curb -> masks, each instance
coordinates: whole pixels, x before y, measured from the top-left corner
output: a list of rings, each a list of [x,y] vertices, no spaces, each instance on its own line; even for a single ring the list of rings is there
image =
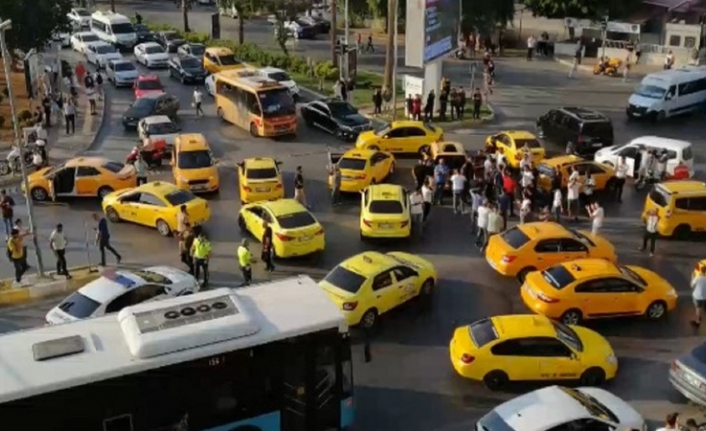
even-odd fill
[[[560,64],[568,68],[572,68],[573,66],[573,60],[570,61],[556,56],[554,56],[553,59]],[[593,67],[583,64],[577,66],[577,69],[581,71],[588,72],[586,71],[591,72],[593,71]]]
[[[25,287],[15,287],[7,288],[8,284],[12,285],[12,279],[0,280],[0,289],[5,285],[5,290],[0,290],[0,307],[4,306],[15,305],[30,302],[38,299],[63,293],[72,292],[79,289],[85,285],[101,276],[101,272],[89,272],[92,267],[84,266],[69,268],[70,273],[83,270],[86,272],[74,276],[74,278],[67,280],[63,278],[55,279],[53,272],[48,275],[52,278],[45,280],[41,283]]]

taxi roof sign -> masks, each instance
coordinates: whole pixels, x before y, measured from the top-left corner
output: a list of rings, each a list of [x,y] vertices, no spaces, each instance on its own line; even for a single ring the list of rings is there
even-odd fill
[[[364,262],[369,264],[373,263],[373,259],[367,255],[363,255],[363,260]]]

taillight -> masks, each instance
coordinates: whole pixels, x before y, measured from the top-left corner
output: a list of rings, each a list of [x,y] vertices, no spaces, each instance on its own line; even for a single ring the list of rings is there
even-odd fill
[[[355,310],[358,304],[357,300],[356,302],[346,302],[342,304],[342,306],[343,310],[350,311],[351,311]]]
[[[282,184],[278,184],[280,183],[276,184],[275,189],[282,189]]]
[[[316,235],[323,235],[324,233],[324,229],[322,228],[318,230],[315,234]]]
[[[514,261],[518,257],[509,255],[503,255],[501,259],[502,262],[508,264]]]
[[[285,235],[280,233],[275,233],[276,237],[282,241],[290,241],[294,239],[293,237]]]
[[[249,192],[253,191],[252,190],[250,187],[246,186],[243,187],[244,191]]]
[[[461,357],[461,361],[466,364],[468,364],[472,363],[475,359],[476,358],[472,356],[467,354],[463,354]]]
[[[579,135],[577,139],[578,144],[579,143],[583,143],[584,141],[584,140],[583,136]]]
[[[546,303],[558,303],[559,301],[558,299],[552,298],[547,296],[540,292],[536,292],[536,297],[540,300]]]
[[[368,227],[372,227],[372,223],[368,220],[365,220],[364,218],[363,223]]]
[[[409,221],[403,221],[405,222],[401,222],[401,226],[402,228],[406,227],[409,223]]]
[[[366,179],[366,175],[362,174],[363,175],[359,175],[355,177],[355,179],[360,180],[364,180]]]

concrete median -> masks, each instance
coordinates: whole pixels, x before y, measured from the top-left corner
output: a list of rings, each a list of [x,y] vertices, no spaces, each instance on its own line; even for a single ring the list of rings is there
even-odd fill
[[[13,285],[14,279],[6,279],[0,280],[0,306],[13,305],[29,302],[41,298],[75,291],[101,276],[101,272],[94,267],[83,267],[69,268],[72,279],[67,279],[52,272],[41,278],[36,274],[26,275],[23,281],[26,285],[21,287]]]

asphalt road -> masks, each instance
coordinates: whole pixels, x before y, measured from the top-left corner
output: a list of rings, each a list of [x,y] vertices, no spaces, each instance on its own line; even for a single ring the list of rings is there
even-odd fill
[[[222,194],[212,200],[213,217],[208,226],[214,245],[212,272],[213,284],[238,282],[239,275],[233,273],[236,246],[241,237],[235,222],[239,208],[234,163],[245,157],[276,154],[282,159],[288,196],[294,167],[302,165],[306,178],[306,187],[317,217],[326,226],[327,248],[320,261],[281,262],[273,278],[302,273],[318,277],[347,256],[369,248],[384,250],[401,249],[425,256],[437,266],[441,280],[431,312],[421,313],[414,307],[405,307],[388,315],[372,345],[373,361],[365,365],[360,349],[356,347],[357,429],[368,431],[386,430],[435,431],[468,430],[473,421],[513,393],[490,393],[479,385],[457,377],[450,366],[447,345],[455,327],[485,316],[524,312],[516,282],[496,276],[473,246],[467,217],[453,215],[449,207],[434,208],[426,239],[420,243],[363,246],[357,235],[358,205],[354,196],[349,205],[333,209],[328,204],[324,167],[327,145],[338,145],[328,136],[302,128],[295,142],[279,142],[252,138],[245,132],[217,121],[211,101],[206,101],[206,117],[198,120],[188,108],[192,89],[164,78],[169,91],[182,100],[181,123],[184,131],[205,133],[221,161]],[[638,320],[605,321],[589,325],[608,337],[618,353],[621,368],[617,378],[606,387],[630,402],[647,418],[661,422],[667,412],[678,410],[687,417],[704,414],[681,399],[667,382],[667,372],[671,359],[702,340],[705,330],[692,328],[687,321],[691,318],[688,278],[695,262],[703,258],[703,245],[666,241],[658,242],[657,256],[651,259],[636,250],[639,245],[639,216],[645,196],[630,190],[621,205],[607,205],[605,235],[614,243],[623,263],[642,265],[657,271],[674,284],[681,296],[678,310],[664,321],[654,324]],[[530,127],[534,118],[551,107],[566,105],[596,106],[614,118],[618,142],[649,133],[695,141],[698,160],[704,160],[700,119],[692,119],[653,127],[624,122],[620,114],[631,85],[583,76],[572,82],[552,63],[500,62],[497,93],[492,96],[502,122],[481,128],[447,133],[447,139],[460,141],[469,149],[480,149],[484,136],[500,129]],[[123,224],[111,226],[116,248],[123,253],[127,265],[178,264],[175,240],[160,237],[154,230]],[[41,206],[37,211],[37,223],[42,245],[56,221],[64,222],[73,247],[69,255],[70,264],[86,264],[84,224],[98,207],[97,202],[72,202],[68,205]],[[108,114],[94,152],[122,161],[137,137],[123,131],[118,119],[131,100],[130,91],[108,89]],[[24,306],[0,309],[0,332],[42,325],[44,313],[57,302],[54,298]],[[456,83],[469,77],[460,65],[447,66],[447,75]],[[400,168],[394,181],[409,184],[409,171]],[[260,265],[255,270],[255,281],[268,280]],[[11,272],[5,259],[1,259],[0,274],[8,276]],[[157,178],[169,178],[167,172]]]

